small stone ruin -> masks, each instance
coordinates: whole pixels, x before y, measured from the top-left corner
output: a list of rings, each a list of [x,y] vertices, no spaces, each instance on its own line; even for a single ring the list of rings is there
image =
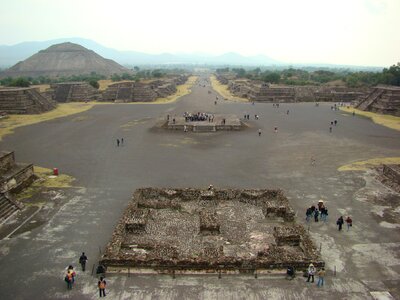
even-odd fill
[[[385,185],[397,192],[400,193],[400,164],[383,164],[382,166],[378,167],[379,174],[378,179],[379,180]]]
[[[35,88],[0,88],[0,110],[9,114],[36,114],[45,112],[53,109],[57,106],[55,102],[45,97]]]
[[[316,248],[305,229],[294,222],[294,212],[285,196],[281,190],[257,189],[253,190],[225,189],[210,189],[176,188],[171,189],[141,188],[135,191],[133,197],[118,223],[101,259],[100,263],[107,268],[107,272],[187,273],[247,273],[267,271],[273,269],[286,269],[289,265],[299,269],[305,269],[311,261],[319,267],[324,265]]]
[[[9,152],[1,151],[0,154],[0,222],[8,218],[15,212],[22,208],[22,206],[18,201],[13,200],[12,195],[20,191],[32,183],[36,178],[34,174],[33,165],[29,164],[17,163],[15,160],[15,156],[13,151]]]
[[[236,131],[241,130],[247,127],[247,124],[234,115],[222,114],[211,114],[210,112],[204,120],[190,120],[186,117],[182,116],[177,117],[175,116],[168,116],[163,120],[157,123],[161,127],[169,130],[182,131],[187,131],[199,133],[204,132],[229,131]]]
[[[376,87],[365,97],[357,103],[356,108],[364,111],[368,111],[385,114],[388,114],[396,116],[400,116],[400,87],[394,86],[387,86],[381,85]]]
[[[54,100],[61,103],[72,102],[91,101],[95,101],[101,99],[101,93],[96,89],[86,82],[67,82],[63,83],[59,83],[51,84],[50,89],[45,93],[50,96]]]

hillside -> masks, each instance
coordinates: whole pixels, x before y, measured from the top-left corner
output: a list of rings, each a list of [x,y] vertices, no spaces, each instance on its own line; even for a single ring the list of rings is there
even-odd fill
[[[9,76],[13,77],[24,76],[37,77],[41,76],[56,77],[76,75],[87,74],[93,72],[107,76],[114,74],[129,73],[129,70],[112,60],[104,58],[93,51],[74,43],[67,42],[65,43],[53,45],[46,49],[42,50],[23,61],[20,62],[1,73],[0,72],[0,77],[5,77]]]

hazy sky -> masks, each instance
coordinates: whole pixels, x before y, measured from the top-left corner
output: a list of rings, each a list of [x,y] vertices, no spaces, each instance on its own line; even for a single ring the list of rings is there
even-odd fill
[[[203,0],[199,1],[181,0],[115,0],[111,1],[95,0],[1,0],[0,13],[0,44],[10,45],[26,41],[73,37],[81,37],[91,39],[105,46],[121,50],[131,50],[154,53],[200,52],[214,54],[221,54],[225,52],[236,52],[246,55],[264,54],[278,60],[289,63],[327,63],[378,66],[387,66],[400,62],[400,0],[247,0],[243,1],[227,0]]]

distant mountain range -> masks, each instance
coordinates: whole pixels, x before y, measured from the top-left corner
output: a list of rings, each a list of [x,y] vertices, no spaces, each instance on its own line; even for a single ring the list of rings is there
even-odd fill
[[[300,64],[292,63],[290,64],[276,60],[265,55],[247,56],[232,52],[226,53],[221,55],[195,54],[173,54],[169,53],[155,54],[150,54],[134,51],[120,51],[112,48],[106,47],[90,39],[78,38],[64,38],[55,40],[24,42],[12,46],[5,45],[0,45],[0,68],[6,68],[26,59],[32,55],[55,44],[67,42],[75,43],[93,51],[105,58],[113,60],[120,64],[131,67],[145,65],[180,65],[184,64],[189,65],[197,64],[201,65],[218,66],[270,67],[279,68],[286,68],[289,66],[301,68],[305,67],[326,68],[346,68],[356,70],[362,70],[381,71],[382,67],[370,67],[328,64]]]
[[[89,39],[77,38],[64,38],[52,40],[42,41],[25,42],[10,46],[6,45],[0,45],[0,67],[9,67],[27,58],[41,50],[48,48],[52,45],[66,42],[70,42],[78,44],[93,51],[106,58],[114,60],[120,64],[133,66],[138,65],[157,65],[170,64],[174,65],[181,64],[196,64],[219,65],[269,66],[274,65],[281,65],[282,63],[273,59],[263,55],[251,56],[247,57],[236,53],[228,53],[216,56],[201,54],[176,54],[164,53],[156,55],[133,51],[121,51],[103,46]]]

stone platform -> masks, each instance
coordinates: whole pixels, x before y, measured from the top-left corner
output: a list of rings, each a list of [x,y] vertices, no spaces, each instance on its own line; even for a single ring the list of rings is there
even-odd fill
[[[158,273],[176,272],[181,273],[250,273],[275,269],[285,269],[289,264],[297,269],[305,269],[311,261],[318,266],[324,265],[315,246],[302,226],[294,224],[294,212],[281,190],[266,189],[248,190],[222,189],[170,189],[142,188],[135,191],[132,199],[116,227],[100,263],[107,267],[107,272]]]
[[[186,131],[199,132],[207,132],[226,131],[241,130],[245,128],[246,124],[241,121],[237,116],[233,115],[221,115],[215,114],[212,122],[207,120],[203,121],[186,121],[184,117],[171,117],[161,126],[170,130],[177,130],[184,131],[186,126]]]

